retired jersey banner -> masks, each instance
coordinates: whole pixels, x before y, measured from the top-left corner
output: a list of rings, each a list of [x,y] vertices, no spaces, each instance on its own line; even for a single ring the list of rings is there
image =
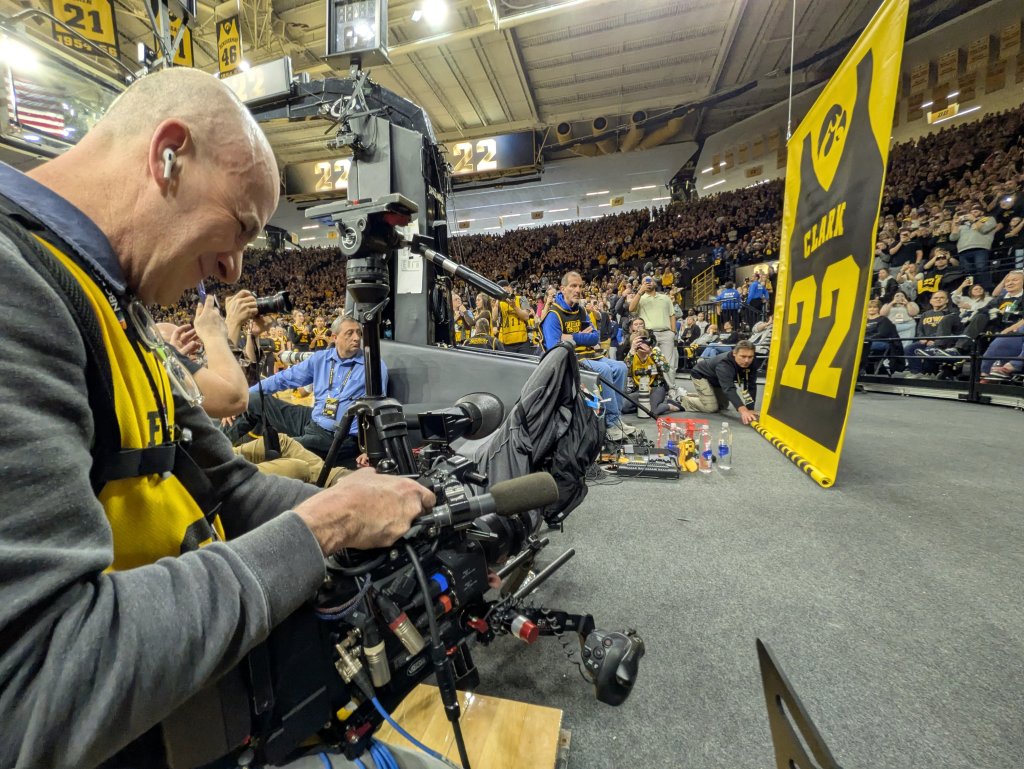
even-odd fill
[[[217,39],[219,71],[222,76],[226,76],[236,73],[242,60],[242,48],[238,14],[217,23]]]
[[[897,89],[909,0],[886,0],[789,140],[774,328],[761,418],[754,427],[823,487],[830,487],[835,480],[861,354],[874,255],[874,245]]]
[[[65,46],[92,55],[97,55],[97,48],[115,57],[119,57],[118,37],[113,0],[53,0],[52,5],[53,16],[63,24],[52,23],[52,32],[55,40]],[[71,35],[69,28],[76,33]]]
[[[173,64],[176,66],[194,67],[194,51],[191,30],[186,24],[182,37],[177,47],[174,51]],[[182,25],[182,21],[172,16],[169,19],[169,30],[172,43]],[[158,51],[162,50],[161,46],[158,41],[154,39],[154,50]]]

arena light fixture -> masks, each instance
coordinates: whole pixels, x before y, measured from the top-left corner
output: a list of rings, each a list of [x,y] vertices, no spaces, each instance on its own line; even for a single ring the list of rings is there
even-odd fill
[[[251,65],[247,60],[243,60],[239,62],[238,68],[240,72],[245,72],[250,71]]]
[[[316,239],[315,237],[307,237],[303,238],[300,238],[299,241],[301,242],[305,242],[312,241]]]
[[[612,205],[609,203],[602,203],[604,204],[599,204],[598,207],[609,207]]]
[[[727,163],[725,162],[727,161],[722,161],[719,163],[719,167],[725,167]]]
[[[301,227],[301,229],[305,230],[316,229],[320,228],[318,224],[314,224],[312,225],[306,225]]]
[[[552,209],[547,212],[549,213],[553,213],[566,212],[570,209],[566,208],[560,208],[556,209]]]
[[[0,62],[6,63],[11,69],[21,72],[27,72],[35,70],[40,62],[34,50],[15,39],[8,37],[0,37]]]
[[[522,214],[518,213],[513,213],[511,214],[504,214],[502,218],[506,219],[509,218],[513,218],[522,216]]]
[[[422,18],[429,24],[433,26],[439,26],[444,22],[448,14],[448,4],[443,0],[425,0],[421,6],[422,14]]]
[[[501,229],[501,227],[499,226],[491,226],[493,227],[489,227],[483,228],[484,231]]]
[[[630,191],[640,191],[644,190],[655,189],[656,185],[653,184],[649,185],[632,187]]]
[[[704,187],[703,186],[703,190],[707,190],[711,188],[725,183],[726,179],[722,179],[708,185]]]
[[[599,191],[589,192],[585,195],[589,197],[594,196],[605,195],[610,194],[610,190],[603,190]]]
[[[658,197],[651,199],[651,202],[655,202],[667,200],[670,200],[670,196],[665,196],[661,197]]]
[[[959,94],[959,90],[948,93],[946,98],[948,99],[957,97]]]
[[[921,109],[933,106],[934,102],[933,101],[929,101],[920,105]]]
[[[714,167],[712,166],[702,170],[701,173],[705,173],[704,174],[712,172]]]

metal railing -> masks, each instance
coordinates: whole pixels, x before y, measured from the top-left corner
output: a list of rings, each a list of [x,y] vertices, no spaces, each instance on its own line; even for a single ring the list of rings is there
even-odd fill
[[[693,278],[691,282],[691,300],[695,303],[700,302],[704,302],[714,293],[715,287],[715,281],[714,266],[712,265]]]
[[[865,339],[858,384],[902,384],[950,390],[965,390],[957,398],[971,403],[989,403],[993,394],[1006,394],[1024,398],[1024,373],[1018,372],[1002,378],[981,372],[985,361],[1020,362],[1024,367],[1024,359],[1019,354],[1005,358],[989,354],[989,348],[993,340],[999,338],[1020,338],[1024,344],[1024,333],[992,333],[986,332],[973,339],[961,335],[927,337],[921,336],[872,339]],[[913,378],[904,374],[908,360],[920,360],[924,369],[935,369],[937,380]],[[886,343],[890,348],[884,352],[871,352],[873,343]],[[936,341],[941,344],[910,349],[914,342]],[[937,349],[945,352],[932,355],[917,355],[918,349]],[[886,360],[891,364],[880,374],[879,368]]]
[[[770,310],[767,301],[760,310],[742,302],[737,310],[722,310],[720,302],[705,302],[694,307],[697,312],[704,312],[705,316],[709,321],[719,326],[719,331],[722,332],[722,326],[726,320],[731,320],[735,330],[739,331],[742,325],[752,328],[755,324],[764,320]]]

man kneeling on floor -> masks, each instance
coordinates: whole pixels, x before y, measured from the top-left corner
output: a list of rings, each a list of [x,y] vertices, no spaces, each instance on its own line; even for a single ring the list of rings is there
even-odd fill
[[[740,340],[733,349],[710,358],[701,358],[692,369],[691,376],[695,393],[680,396],[679,402],[686,411],[713,413],[726,409],[730,403],[737,409],[745,426],[758,419],[759,415],[753,408],[756,398],[756,377],[760,362],[756,360],[755,346],[747,340]]]

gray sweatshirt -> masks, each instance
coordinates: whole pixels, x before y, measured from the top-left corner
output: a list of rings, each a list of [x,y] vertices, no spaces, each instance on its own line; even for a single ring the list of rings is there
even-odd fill
[[[0,282],[2,357],[0,384],[0,767],[93,767],[167,716],[191,695],[235,665],[273,627],[310,597],[325,576],[320,546],[299,516],[284,512],[317,491],[309,485],[263,474],[231,452],[231,446],[201,410],[175,402],[178,422],[194,431],[197,460],[225,498],[221,516],[230,540],[136,569],[105,573],[112,560],[112,531],[88,480],[93,423],[86,396],[85,349],[78,328],[55,292],[17,255],[11,242],[0,237],[4,280]]]
[[[957,242],[957,253],[976,248],[991,250],[997,224],[996,220],[992,217],[985,216],[979,220],[981,225],[977,228],[968,224],[962,225],[950,233],[950,240]]]

